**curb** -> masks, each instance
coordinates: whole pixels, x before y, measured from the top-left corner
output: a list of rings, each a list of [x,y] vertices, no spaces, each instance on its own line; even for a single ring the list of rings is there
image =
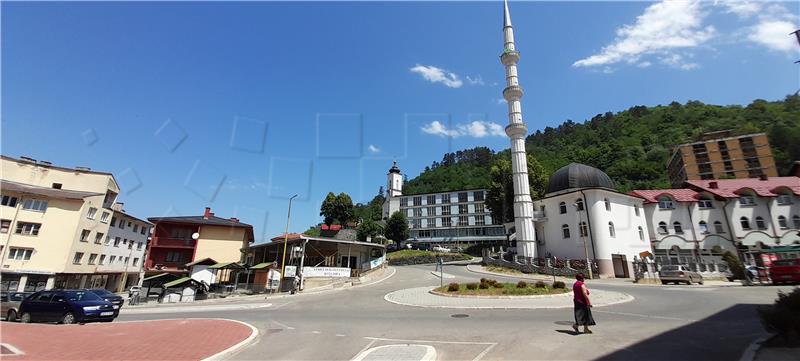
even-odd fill
[[[531,307],[487,306],[464,306],[442,305],[424,305],[412,304],[393,300],[388,297],[391,292],[383,296],[385,301],[395,304],[404,306],[424,308],[453,309],[493,309],[516,310],[551,309],[561,309],[572,308],[572,305],[558,306]],[[627,297],[624,299],[596,306],[593,306],[593,308],[609,306],[633,301],[636,298],[626,293],[622,293]],[[435,286],[431,286],[431,290],[436,288]]]
[[[240,324],[248,326],[251,330],[251,334],[247,338],[232,346],[227,349],[205,358],[200,361],[221,360],[228,356],[239,349],[244,347],[250,344],[258,336],[259,332],[257,328],[250,324],[242,321],[227,319],[221,319],[213,318],[216,320],[223,320],[236,322]]]
[[[749,344],[741,356],[739,361],[753,361],[759,349],[761,348],[762,344],[775,335],[776,334],[770,333],[758,338]]]
[[[438,296],[455,298],[476,299],[496,299],[500,300],[509,299],[529,299],[550,298],[565,297],[573,295],[572,291],[557,294],[537,295],[530,295],[508,296],[499,295],[495,296],[471,295],[459,295],[449,294],[438,292],[434,289],[429,291],[429,293]]]

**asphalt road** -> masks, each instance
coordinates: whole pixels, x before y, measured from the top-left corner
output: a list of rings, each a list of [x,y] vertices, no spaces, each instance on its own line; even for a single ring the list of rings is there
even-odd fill
[[[327,293],[266,300],[272,306],[220,311],[121,315],[119,320],[214,317],[245,321],[259,328],[260,335],[255,343],[234,354],[230,359],[241,360],[285,359],[300,360],[349,360],[368,348],[396,344],[417,344],[434,346],[438,360],[582,360],[586,359],[615,360],[737,360],[752,341],[764,335],[756,310],[759,305],[773,303],[778,290],[790,287],[757,286],[753,287],[644,286],[620,282],[586,283],[590,288],[624,292],[635,297],[635,301],[593,309],[597,324],[592,335],[573,335],[571,329],[572,309],[505,310],[501,309],[478,310],[423,308],[392,304],[383,299],[385,294],[400,289],[440,284],[438,278],[430,274],[433,266],[398,267],[395,276],[377,284]],[[455,281],[475,280],[487,276],[470,272],[463,266],[445,266],[445,272],[456,276]],[[514,277],[488,277],[513,282]]]

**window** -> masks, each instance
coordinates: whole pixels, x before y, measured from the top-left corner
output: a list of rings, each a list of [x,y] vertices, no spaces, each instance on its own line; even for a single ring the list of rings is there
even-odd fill
[[[104,265],[105,263],[106,255],[100,255],[99,261],[98,264],[100,265]]]
[[[741,206],[754,206],[755,204],[755,197],[750,195],[744,195],[746,196],[742,196],[739,198],[739,202]]]
[[[442,206],[441,209],[441,215],[450,215],[451,213],[451,207],[449,206]]]
[[[565,239],[570,238],[570,233],[569,226],[565,224],[563,225],[562,226],[562,237]]]
[[[698,201],[698,205],[700,209],[709,209],[713,208],[713,204],[712,200],[706,199],[701,199]]]
[[[97,254],[92,253],[89,258],[88,260],[88,264],[90,265],[94,265],[97,257]]]
[[[111,240],[110,236],[106,236],[105,239],[104,243],[105,245],[109,245],[110,243],[110,238]]]
[[[16,197],[6,196],[2,196],[0,203],[4,206],[12,207],[16,207],[18,198]]]
[[[474,213],[482,214],[485,213],[485,208],[484,204],[476,204],[474,205],[475,209]]]
[[[181,253],[177,252],[167,252],[167,254],[164,261],[168,262],[177,263],[181,261]]]
[[[137,250],[141,250],[143,245],[143,243],[141,242],[137,242]]]
[[[673,200],[669,197],[663,196],[665,197],[660,197],[658,200],[658,208],[661,209],[672,209],[674,208],[674,204]]]
[[[428,195],[430,196],[426,196],[426,202],[428,205],[432,205],[436,203],[436,196],[434,195]]]
[[[116,226],[116,219],[117,218],[113,217],[112,216],[110,225],[112,226]]]
[[[795,229],[800,229],[800,216],[796,215],[792,217],[793,221],[793,225]]]
[[[30,260],[33,250],[34,249],[15,248],[11,247],[13,248],[9,248],[9,252],[8,259],[13,260],[18,260],[25,261]]]
[[[767,229],[766,224],[763,218],[759,216],[760,217],[756,217],[756,225],[759,230],[763,230]]]
[[[109,212],[102,212],[100,220],[103,223],[108,223],[108,219],[110,214]]]
[[[55,189],[62,189],[62,184],[60,183],[52,183],[52,188]]]
[[[467,202],[468,200],[468,193],[466,192],[459,192],[458,195],[458,202]]]
[[[666,223],[662,221],[663,222],[659,222],[658,227],[658,233],[661,234],[668,234],[667,224]]]
[[[79,241],[82,242],[88,242],[88,238],[90,234],[91,231],[89,230],[83,229],[80,235]]]
[[[468,209],[468,205],[464,204],[460,204],[462,205],[458,205],[458,214],[465,214],[469,213]]]
[[[638,232],[640,240],[643,241],[645,240],[644,232],[642,227],[640,225],[638,228]]]
[[[579,225],[579,233],[581,237],[587,237],[588,235],[588,227],[586,222],[580,222]]]
[[[413,197],[413,204],[414,206],[418,206],[422,205],[422,197],[420,196],[415,196],[417,197]]]
[[[18,234],[28,235],[32,235],[36,236],[39,232],[42,224],[37,223],[17,222],[15,233]]]
[[[90,219],[95,219],[96,215],[98,209],[94,207],[90,207],[87,213],[87,218]]]
[[[120,220],[118,224],[118,228],[123,229],[125,228],[125,222],[124,220]]]
[[[560,202],[559,205],[559,210],[560,214],[566,214],[567,212],[567,207],[565,202]]]
[[[715,233],[725,233],[724,230],[722,223],[719,221],[715,221],[714,223]]]
[[[400,199],[400,205],[403,207],[407,207],[408,205],[408,198],[404,198],[406,197]],[[112,221],[112,226],[113,224],[113,219]]]
[[[147,228],[146,226],[142,226],[140,230],[140,234],[145,235]]]
[[[484,201],[484,191],[475,191],[473,194],[474,201],[478,202],[479,201]]]
[[[441,197],[441,203],[444,204],[448,204],[452,201],[450,199],[450,194],[442,194]]]
[[[575,203],[576,209],[579,211],[583,211],[584,209],[584,204],[582,199],[578,199]]]
[[[422,215],[422,209],[420,208],[414,208],[413,211],[413,217],[421,217]]]
[[[614,238],[616,237],[615,228],[613,222],[608,222],[609,234],[612,238]]]
[[[0,233],[8,233],[9,230],[11,225],[11,221],[9,220],[0,220]]]
[[[104,237],[104,233],[101,233],[100,232],[96,233],[94,244],[101,244]]]
[[[777,204],[782,205],[788,205],[792,203],[791,200],[791,196],[787,194],[782,194],[777,197]]]
[[[132,266],[137,267],[135,266],[139,266],[138,265],[139,258],[134,258],[133,261]]]
[[[682,224],[679,222],[677,221],[673,223],[673,227],[675,231],[676,234],[683,234]]]
[[[129,220],[127,224],[128,228],[131,228],[132,226],[132,222],[130,221]]]
[[[699,227],[701,234],[708,234],[708,227],[707,222],[703,221],[700,221],[699,223]]]
[[[461,226],[468,226],[469,224],[469,220],[468,222],[469,217],[467,216],[459,216],[458,225]]]
[[[116,258],[116,256],[112,255],[109,258],[109,265],[111,265],[115,262]]]
[[[426,216],[432,216],[436,215],[436,207],[427,207]]]
[[[778,217],[778,223],[780,228],[782,229],[786,229],[788,228],[787,219],[785,216],[782,215]]]
[[[741,217],[740,219],[740,223],[743,230],[749,230],[751,229],[749,219],[746,217]]]
[[[604,198],[604,202],[606,211],[610,211],[611,209],[611,204],[608,198]]]
[[[73,263],[74,264],[81,264],[82,258],[84,254],[83,252],[76,252],[74,256]]]
[[[485,225],[485,216],[483,215],[477,215],[475,218],[475,225]]]
[[[119,247],[121,241],[121,237],[115,237],[114,243],[114,247]]]
[[[129,257],[125,257],[124,261],[125,265],[127,265],[129,261]]]
[[[442,227],[451,227],[451,218],[449,217],[443,217],[445,218],[441,218]]]
[[[638,205],[634,205],[635,214],[637,217],[640,216],[640,210]]]
[[[133,242],[134,244],[133,240],[130,240],[128,243],[128,249],[132,249],[133,247]]]
[[[42,200],[38,200],[28,199],[23,202],[22,208],[26,210],[42,212],[46,211],[48,203],[49,202]]]

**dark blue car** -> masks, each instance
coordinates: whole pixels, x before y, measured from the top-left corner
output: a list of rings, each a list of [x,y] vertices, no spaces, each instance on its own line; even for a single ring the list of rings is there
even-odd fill
[[[75,290],[59,290],[39,291],[22,301],[19,311],[19,320],[24,323],[33,322],[57,322],[67,324],[93,322],[97,321],[104,322],[112,322],[117,315],[112,304],[89,290],[77,289]]]

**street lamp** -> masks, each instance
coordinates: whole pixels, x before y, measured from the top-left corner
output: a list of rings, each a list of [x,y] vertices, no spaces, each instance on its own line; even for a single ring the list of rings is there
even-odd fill
[[[589,275],[589,279],[593,279],[592,265],[590,263],[588,249],[586,241],[586,237],[584,235],[584,230],[582,222],[582,211],[578,202],[573,203],[579,218],[579,222],[578,227],[580,237],[583,242],[583,246],[585,255],[586,266]],[[580,203],[583,204],[583,202]]]
[[[283,252],[282,259],[281,267],[282,267],[281,273],[281,277],[279,283],[278,292],[280,292],[282,288],[283,279],[285,278],[285,259],[288,240],[288,232],[290,223],[291,213],[291,208],[293,199],[297,197],[297,194],[296,194],[289,198],[289,202],[287,220],[285,232]]]

